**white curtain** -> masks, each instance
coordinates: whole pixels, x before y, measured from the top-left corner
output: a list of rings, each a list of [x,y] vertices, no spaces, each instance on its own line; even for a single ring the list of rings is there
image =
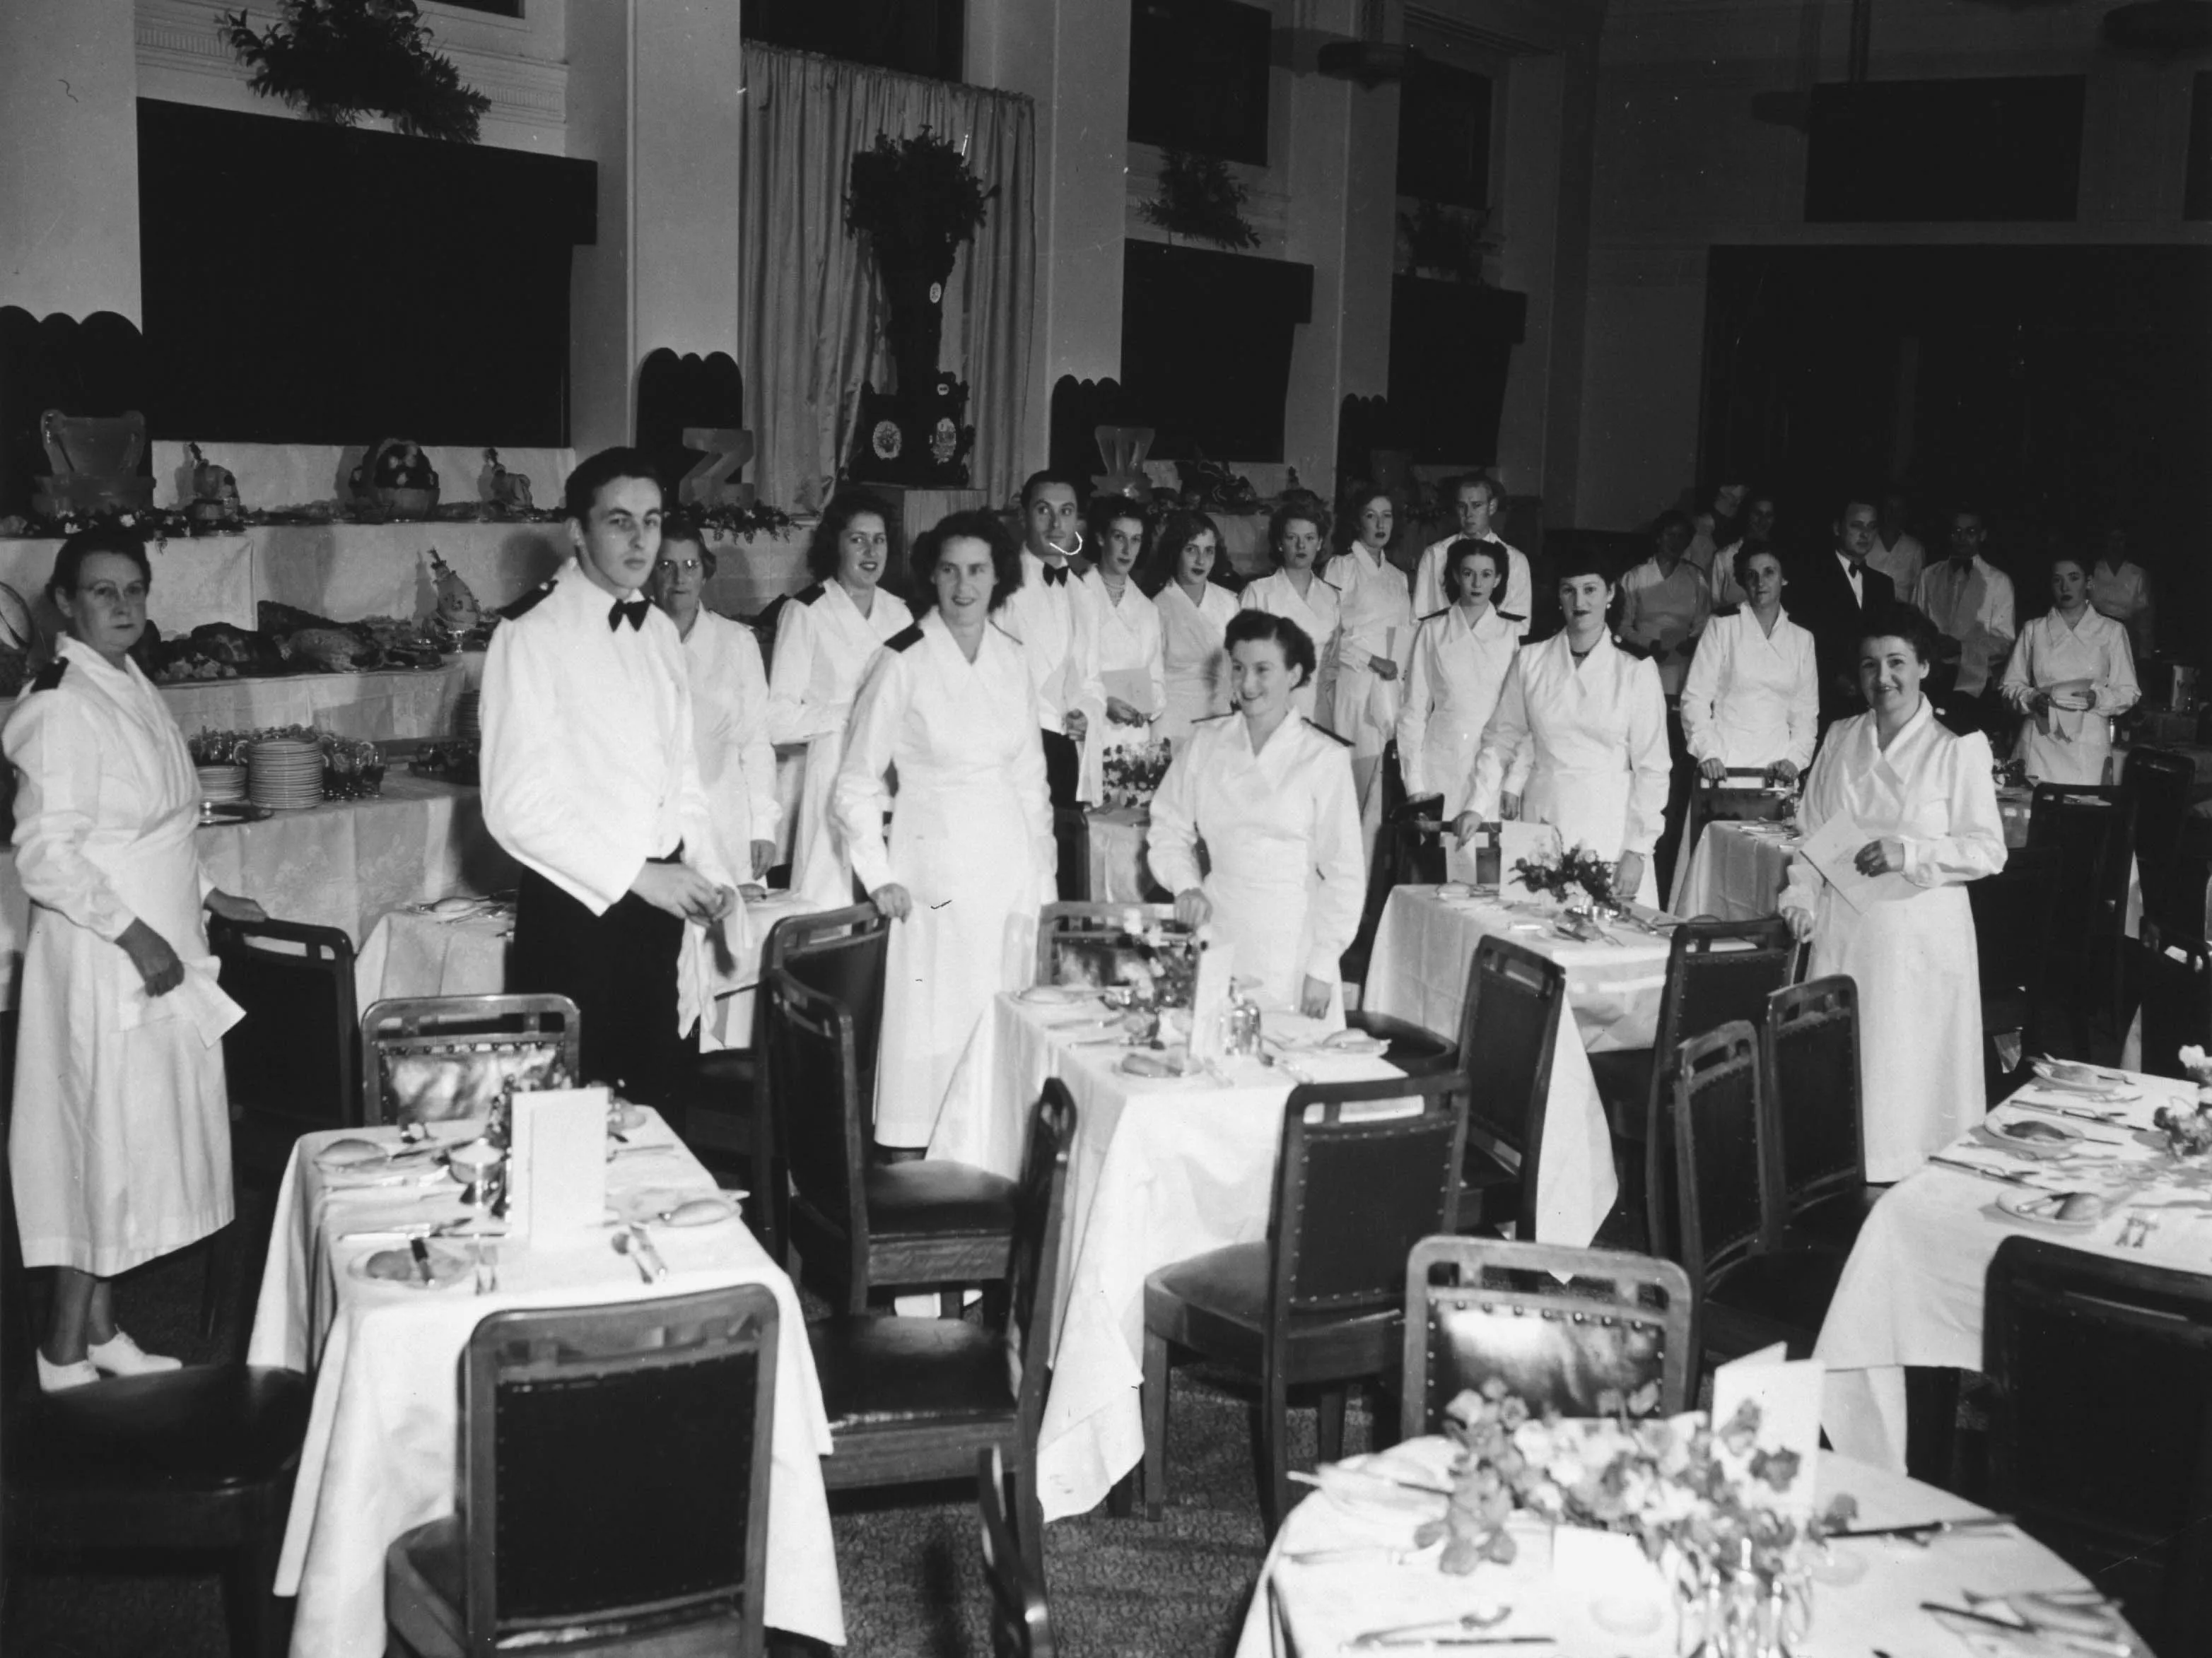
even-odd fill
[[[884,388],[890,377],[876,270],[843,222],[851,158],[883,132],[901,138],[927,127],[967,149],[967,161],[992,196],[982,228],[961,250],[946,289],[940,365],[969,384],[969,418],[976,428],[970,484],[1006,501],[1038,459],[1021,452],[1032,379],[1030,343],[1036,274],[1034,105],[1027,97],[902,75],[786,49],[746,45],[746,118],[740,165],[741,265],[739,336],[748,423],[757,439],[755,473],[763,500],[787,510],[821,502],[821,479],[839,472],[850,445],[859,392],[865,380]]]

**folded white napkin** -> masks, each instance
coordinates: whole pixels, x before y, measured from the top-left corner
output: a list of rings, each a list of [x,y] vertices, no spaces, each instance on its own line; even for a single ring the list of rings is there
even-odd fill
[[[190,1021],[205,1047],[212,1047],[245,1016],[245,1010],[221,989],[217,978],[218,961],[213,956],[185,961],[183,981],[162,997],[149,997],[142,982],[132,984],[124,999],[119,1027],[127,1029],[174,1020]]]

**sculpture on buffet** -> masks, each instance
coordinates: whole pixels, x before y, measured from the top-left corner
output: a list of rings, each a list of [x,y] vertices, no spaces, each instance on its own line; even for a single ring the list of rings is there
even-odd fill
[[[153,478],[138,474],[137,468],[145,452],[147,436],[144,414],[134,410],[115,417],[71,416],[51,408],[41,415],[40,437],[53,472],[39,477],[32,503],[34,512],[49,517],[134,511],[152,506]]]
[[[191,474],[191,498],[186,509],[188,523],[195,531],[243,529],[245,522],[244,510],[234,474],[228,469],[208,460],[196,442],[186,446],[192,465]]]
[[[373,445],[350,477],[365,517],[416,521],[431,517],[437,509],[441,488],[439,477],[419,444],[406,439],[386,438]]]

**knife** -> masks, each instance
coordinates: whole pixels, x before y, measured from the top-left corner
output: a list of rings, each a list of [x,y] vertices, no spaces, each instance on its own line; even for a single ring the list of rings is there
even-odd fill
[[[1355,1640],[1347,1644],[1347,1649],[1367,1651],[1494,1646],[1553,1645],[1558,1643],[1553,1636],[1528,1634],[1496,1636],[1475,1634],[1386,1637],[1368,1641]],[[2115,1658],[2124,1658],[2124,1655],[2115,1655]]]
[[[1929,1536],[1950,1532],[1988,1529],[2013,1524],[2013,1516],[1998,1513],[1893,1526],[1827,1532],[1828,1539]]]
[[[629,1228],[635,1253],[646,1264],[655,1280],[665,1279],[669,1271],[642,1226],[633,1222]]]
[[[1936,1616],[1940,1621],[1956,1620],[2001,1631],[2012,1637],[2057,1645],[2097,1658],[2131,1658],[2135,1649],[2128,1641],[2072,1632],[2045,1625],[2017,1623],[1936,1602],[1921,1602],[1920,1609]]]
[[[2039,1190],[2051,1190],[2027,1178],[1976,1164],[1935,1155],[1927,1159],[1928,1163],[1991,1180]]]

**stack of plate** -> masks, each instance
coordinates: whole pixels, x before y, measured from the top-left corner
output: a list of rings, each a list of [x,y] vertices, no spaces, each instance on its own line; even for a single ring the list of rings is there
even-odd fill
[[[481,720],[480,715],[481,691],[475,689],[463,690],[457,698],[455,714],[455,730],[458,736],[467,738],[478,738],[481,735]]]
[[[243,800],[247,797],[247,767],[237,764],[211,764],[197,767],[201,799],[208,801],[224,802]]]
[[[254,743],[248,751],[249,796],[252,803],[275,810],[296,810],[318,805],[322,800],[323,757],[319,744],[296,739],[272,738]]]

